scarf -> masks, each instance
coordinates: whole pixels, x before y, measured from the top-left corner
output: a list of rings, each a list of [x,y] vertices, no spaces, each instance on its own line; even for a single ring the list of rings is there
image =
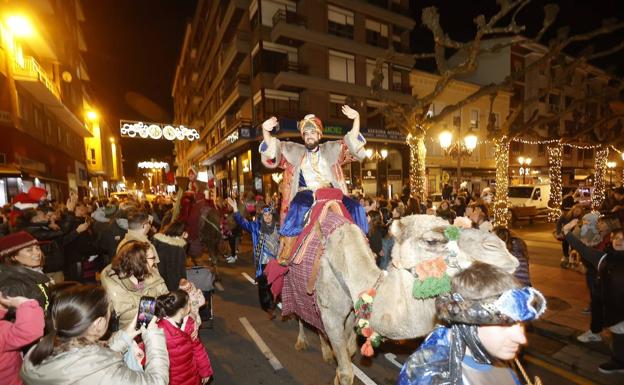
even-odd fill
[[[478,325],[458,324],[451,325],[449,364],[449,383],[453,385],[462,385],[462,371],[461,366],[467,348],[469,349],[476,362],[483,364],[491,364],[492,360],[491,356],[486,351],[478,337],[477,331]]]

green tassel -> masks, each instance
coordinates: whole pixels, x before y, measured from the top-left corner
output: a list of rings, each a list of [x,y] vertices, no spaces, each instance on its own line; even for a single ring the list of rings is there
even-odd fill
[[[418,279],[414,281],[412,293],[413,297],[417,299],[425,299],[435,297],[441,294],[450,292],[451,288],[451,277],[446,273],[443,277],[439,278],[429,277],[422,281]]]

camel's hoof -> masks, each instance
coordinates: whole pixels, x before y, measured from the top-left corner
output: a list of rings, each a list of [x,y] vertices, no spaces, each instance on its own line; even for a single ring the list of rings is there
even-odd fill
[[[295,345],[295,349],[298,351],[306,350],[309,346],[308,342],[304,340],[297,340],[296,344]]]

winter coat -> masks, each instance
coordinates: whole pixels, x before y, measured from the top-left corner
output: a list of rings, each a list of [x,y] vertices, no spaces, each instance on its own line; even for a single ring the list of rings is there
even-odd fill
[[[3,378],[2,383],[8,385],[17,385],[22,384],[19,374],[20,367],[22,366],[22,354],[21,349],[36,341],[43,336],[44,326],[44,314],[43,310],[35,300],[29,300],[22,303],[16,310],[15,321],[13,322],[3,320],[7,310],[0,310],[0,378]]]
[[[62,230],[53,230],[49,228],[47,222],[41,223],[30,223],[24,230],[29,233],[38,240],[47,242],[40,245],[42,251],[45,257],[44,270],[46,272],[54,272],[63,270],[64,258],[60,245],[62,243],[63,235]]]
[[[137,241],[149,243],[152,250],[156,259],[155,260],[155,264],[160,262],[158,254],[154,246],[150,241],[148,237],[140,230],[133,230],[129,229],[125,235],[125,236],[119,243],[116,252],[119,252],[120,248],[127,243],[131,241]]]
[[[578,251],[582,259],[588,264],[598,271],[599,283],[599,294],[602,299],[603,303],[604,322],[605,326],[611,326],[624,321],[624,293],[624,251],[618,251],[614,250],[610,247],[605,251],[601,251],[586,245],[582,242],[569,231],[565,238],[572,248]]]
[[[191,335],[194,329],[194,320],[187,316],[184,320],[181,328],[179,328],[166,318],[159,321],[158,326],[164,331],[170,363],[169,370],[169,385],[197,385],[201,384],[201,379],[211,376],[213,373],[210,360],[204,346],[199,338],[192,339]]]
[[[123,331],[115,333],[108,342],[108,347],[97,344],[78,346],[67,351],[58,353],[45,359],[42,363],[36,366],[31,363],[29,359],[30,352],[26,357],[20,374],[25,384],[30,385],[150,385],[167,385],[169,380],[169,361],[164,334],[159,328],[142,333],[142,337],[145,344],[147,361],[144,372],[134,371],[127,366],[123,359],[123,354],[128,348],[130,340]]]
[[[153,239],[153,244],[159,256],[160,260],[158,265],[158,269],[167,286],[170,291],[178,289],[180,278],[187,279],[186,270],[186,251],[185,253],[186,241],[180,237],[172,237],[158,232]]]
[[[104,255],[108,256],[111,260],[116,254],[118,246],[121,241],[125,236],[127,232],[127,222],[123,222],[119,219],[111,222],[103,229],[98,238],[98,246]]]
[[[376,254],[378,259],[381,254],[383,248],[382,241],[385,236],[387,232],[384,226],[374,226],[369,232],[367,236],[371,250]]]
[[[129,278],[120,278],[112,269],[110,264],[101,271],[101,282],[102,286],[107,292],[116,314],[119,320],[119,330],[125,329],[128,324],[135,322],[138,312],[139,303],[141,296],[149,296],[156,297],[169,292],[163,279],[158,272],[157,268],[153,268],[150,275],[143,281],[143,290],[138,289]]]
[[[73,263],[82,261],[93,255],[97,255],[98,251],[96,247],[95,237],[90,228],[80,234],[75,230],[79,225],[85,222],[85,219],[77,217],[71,213],[66,216],[63,226],[62,226],[65,232],[62,243],[65,257],[65,263]]]

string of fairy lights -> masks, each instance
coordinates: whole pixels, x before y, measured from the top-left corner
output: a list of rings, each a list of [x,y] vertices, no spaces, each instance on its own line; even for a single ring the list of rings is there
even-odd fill
[[[609,152],[609,148],[601,149],[596,151],[595,162],[595,172],[594,191],[591,197],[592,207],[592,211],[598,211],[603,202],[605,198],[605,188],[606,184],[605,181],[607,170],[607,164]]]
[[[561,172],[562,166],[562,158],[563,148],[562,143],[558,142],[552,144],[547,147],[549,174],[551,187],[548,216],[549,222],[556,222],[561,217],[562,213],[561,207],[562,203],[562,176]]]
[[[509,219],[508,185],[509,148],[510,143],[504,135],[502,138],[494,141],[495,145],[496,173],[496,189],[493,212],[494,216],[494,223],[498,226],[507,227]]]

